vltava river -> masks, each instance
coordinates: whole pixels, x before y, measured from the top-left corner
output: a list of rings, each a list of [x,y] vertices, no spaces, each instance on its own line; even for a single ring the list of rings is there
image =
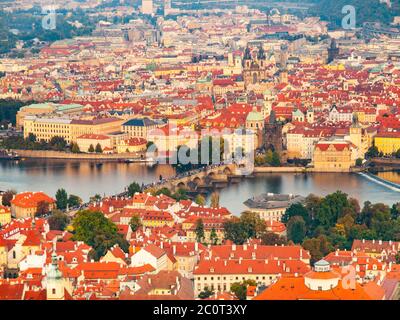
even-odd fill
[[[94,194],[108,195],[117,194],[133,181],[140,183],[148,183],[158,180],[160,176],[169,177],[175,174],[174,169],[166,165],[150,167],[144,164],[105,163],[100,167],[92,163],[83,161],[45,160],[30,160],[15,162],[0,161],[0,190],[14,189],[19,192],[26,191],[43,191],[54,197],[57,188],[64,188],[69,193],[75,194],[87,201]],[[361,205],[366,200],[373,202],[383,202],[390,205],[400,201],[400,193],[383,186],[356,174],[336,173],[313,173],[307,174],[276,173],[272,174],[263,174],[251,179],[244,179],[240,183],[230,185],[220,191],[220,204],[228,208],[232,212],[238,214],[245,209],[243,202],[252,196],[267,192],[299,194],[305,196],[311,193],[319,195],[325,195],[339,189],[358,199]],[[379,173],[381,178],[400,182],[400,173]]]

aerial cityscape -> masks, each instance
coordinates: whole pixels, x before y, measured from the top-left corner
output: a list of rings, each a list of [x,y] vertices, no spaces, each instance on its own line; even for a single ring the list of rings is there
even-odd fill
[[[53,0],[0,0],[0,300],[189,300],[193,301],[306,300],[400,300],[400,0]],[[153,314],[188,315],[190,309],[162,309],[162,304]],[[245,314],[245,305],[236,305],[235,312]],[[212,311],[221,315],[229,309]]]

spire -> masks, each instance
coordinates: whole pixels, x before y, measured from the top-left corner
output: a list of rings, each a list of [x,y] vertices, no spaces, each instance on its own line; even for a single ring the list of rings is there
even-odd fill
[[[357,113],[353,113],[352,118],[352,127],[358,128],[359,127],[360,127],[358,116],[358,114]]]
[[[271,124],[275,124],[276,122],[276,117],[275,112],[273,109],[270,113],[269,122]]]
[[[266,60],[266,54],[262,45],[263,44],[260,44],[257,58],[259,60]]]
[[[251,52],[249,47],[247,46],[245,50],[245,51],[244,55],[243,60],[252,60]]]
[[[57,280],[62,279],[62,274],[58,266],[57,256],[55,252],[53,252],[52,255],[52,262],[48,270],[47,275],[47,280]]]

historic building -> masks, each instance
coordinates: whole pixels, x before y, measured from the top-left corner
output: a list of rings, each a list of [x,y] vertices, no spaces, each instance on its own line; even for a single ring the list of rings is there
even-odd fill
[[[266,149],[271,149],[276,152],[281,153],[283,148],[282,128],[282,124],[276,120],[275,112],[272,110],[269,117],[269,121],[265,123],[264,130],[264,145]]]
[[[328,171],[338,172],[342,171],[347,173],[355,163],[357,148],[353,143],[343,140],[337,141],[322,141],[318,142],[315,146],[313,162],[315,170],[330,172]]]
[[[246,119],[246,129],[251,131],[255,133],[257,137],[256,147],[258,148],[262,146],[262,133],[263,135],[265,121],[262,113],[258,112],[256,107],[254,107],[254,108],[248,115]]]
[[[251,52],[249,47],[246,48],[245,53],[243,59],[243,74],[245,85],[247,86],[251,84],[255,84],[259,83],[266,78],[267,74],[267,70],[266,66],[267,64],[267,60],[265,52],[262,46],[258,50],[257,55],[254,57]]]
[[[330,46],[328,49],[328,57],[327,62],[328,64],[332,62],[338,56],[340,51],[335,39],[332,39]]]

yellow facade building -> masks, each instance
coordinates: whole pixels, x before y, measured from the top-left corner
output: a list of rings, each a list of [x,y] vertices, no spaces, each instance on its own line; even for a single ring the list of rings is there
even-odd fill
[[[374,141],[375,146],[377,147],[378,151],[383,153],[386,155],[390,155],[395,152],[397,152],[400,148],[400,132],[386,132],[382,133],[379,133],[375,136]]]
[[[346,172],[350,171],[350,168],[355,165],[355,153],[357,149],[351,142],[345,141],[321,141],[316,144],[314,151],[314,157],[313,161],[314,167],[316,171],[329,172]]]
[[[52,138],[56,136],[64,138],[67,143],[76,142],[79,136],[91,134],[99,135],[113,133],[121,131],[121,126],[124,120],[117,118],[101,118],[86,120],[88,119],[79,119],[55,118],[45,117],[27,116],[24,120],[24,138],[28,138],[29,134],[35,134],[37,141],[43,140],[49,142]]]
[[[10,208],[0,205],[0,226],[3,226],[11,222],[11,212]]]

